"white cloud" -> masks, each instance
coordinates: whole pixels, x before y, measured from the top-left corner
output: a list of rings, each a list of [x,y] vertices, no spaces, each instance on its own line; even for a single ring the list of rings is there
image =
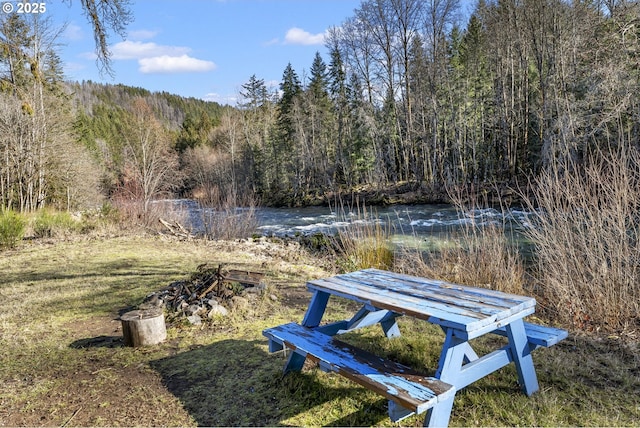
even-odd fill
[[[237,96],[235,95],[229,95],[225,96],[217,93],[208,93],[202,98],[206,101],[216,102],[222,105],[227,105],[236,106],[238,101]]]
[[[163,56],[180,56],[185,55],[191,51],[191,49],[187,47],[162,45],[151,42],[144,43],[139,41],[135,41],[125,40],[127,41],[119,42],[111,47],[112,59],[116,60],[139,59],[149,58]]]
[[[128,36],[130,39],[137,40],[145,40],[150,39],[154,37],[158,34],[158,31],[148,30],[134,30],[136,31],[132,31],[128,32]]]
[[[195,72],[203,72],[210,71],[216,68],[216,64],[212,62],[193,58],[185,54],[180,56],[176,56],[164,55],[139,59],[139,71],[146,74],[159,73],[172,73]]]
[[[272,39],[263,43],[264,46],[269,46],[273,45],[278,44],[280,40],[277,38],[273,38],[275,39]]]
[[[73,24],[69,24],[65,29],[63,35],[64,39],[68,40],[69,41],[75,41],[82,40],[84,37],[84,33],[81,27],[77,25]]]
[[[165,73],[169,74],[174,73],[206,72],[218,68],[214,62],[195,58],[188,55],[192,49],[188,47],[180,46],[162,45],[151,42],[146,42],[127,40],[115,44],[110,47],[111,55],[111,60],[137,60],[139,66],[138,71],[144,74]],[[136,32],[133,35],[138,38],[154,37],[155,33],[151,31],[144,30]],[[96,59],[95,53],[86,53],[81,56],[88,59]]]
[[[284,42],[285,44],[306,45],[318,45],[324,43],[325,33],[312,34],[300,28],[294,27],[287,31]]]

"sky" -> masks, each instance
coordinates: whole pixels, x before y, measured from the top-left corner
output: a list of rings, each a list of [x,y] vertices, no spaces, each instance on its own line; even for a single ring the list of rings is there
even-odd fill
[[[84,15],[79,1],[46,0],[46,13],[56,24],[66,23],[67,27],[60,37],[60,55],[65,65],[65,78],[72,81],[90,80],[103,83],[122,84],[234,105],[242,88],[252,75],[264,80],[269,88],[277,89],[287,64],[291,64],[302,81],[309,70],[316,52],[320,52],[327,65],[330,61],[324,43],[324,35],[328,28],[342,24],[360,4],[360,0],[136,0],[132,6],[134,20],[128,27],[126,39],[114,34],[110,39],[114,77],[101,75],[95,60],[95,48],[92,31]]]

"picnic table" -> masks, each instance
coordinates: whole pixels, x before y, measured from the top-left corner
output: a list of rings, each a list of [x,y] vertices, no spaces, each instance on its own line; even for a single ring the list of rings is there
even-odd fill
[[[308,281],[307,286],[312,293],[309,306],[301,323],[290,323],[268,329],[262,333],[269,339],[269,348],[272,353],[285,348],[292,350],[284,369],[285,373],[301,370],[306,358],[316,360],[322,370],[337,372],[389,399],[389,416],[395,421],[426,411],[424,426],[448,426],[456,391],[511,363],[515,364],[519,383],[524,393],[531,395],[539,389],[531,352],[538,347],[549,347],[567,337],[567,331],[525,322],[523,318],[534,313],[536,302],[534,298],[374,269],[367,269],[323,279]],[[398,337],[401,333],[397,321],[399,316],[409,316],[441,326],[445,336],[437,369],[433,377],[423,375],[405,366],[364,351],[338,340],[335,336],[379,323],[388,338]],[[321,324],[330,296],[339,296],[361,304],[361,308],[351,319]],[[505,335],[507,344],[482,356],[476,354],[470,341],[486,334]]]

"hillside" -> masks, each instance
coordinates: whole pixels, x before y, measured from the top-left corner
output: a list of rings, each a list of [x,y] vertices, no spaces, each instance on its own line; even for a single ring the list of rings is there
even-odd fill
[[[103,84],[90,81],[66,83],[67,91],[71,94],[74,108],[77,113],[88,116],[94,123],[98,123],[115,111],[121,112],[129,106],[134,98],[140,97],[144,99],[147,104],[152,107],[160,120],[171,130],[178,130],[182,125],[187,117],[199,117],[205,112],[213,122],[217,123],[225,107],[215,102],[211,102],[191,97],[184,97],[166,92],[152,92],[143,88],[127,86],[120,84]]]

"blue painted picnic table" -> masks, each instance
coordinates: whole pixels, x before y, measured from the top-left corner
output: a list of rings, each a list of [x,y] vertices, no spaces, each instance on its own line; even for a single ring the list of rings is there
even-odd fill
[[[387,337],[399,337],[400,331],[396,319],[401,316],[411,316],[440,326],[446,334],[435,378],[454,387],[452,393],[444,396],[426,412],[425,426],[447,426],[453,405],[455,392],[512,362],[516,368],[520,385],[528,396],[540,389],[530,351],[540,346],[550,346],[566,337],[567,333],[563,330],[526,323],[523,318],[535,312],[535,298],[510,294],[483,288],[470,287],[434,280],[373,269],[368,269],[322,279],[308,281],[307,287],[313,294],[308,308],[301,324],[308,329],[330,336],[341,334],[374,324],[380,324]],[[327,324],[321,324],[330,296],[339,296],[359,303],[363,306],[351,319]],[[489,333],[507,336],[507,345],[479,357],[469,341]],[[306,354],[294,354],[288,360],[285,371],[301,370]]]

